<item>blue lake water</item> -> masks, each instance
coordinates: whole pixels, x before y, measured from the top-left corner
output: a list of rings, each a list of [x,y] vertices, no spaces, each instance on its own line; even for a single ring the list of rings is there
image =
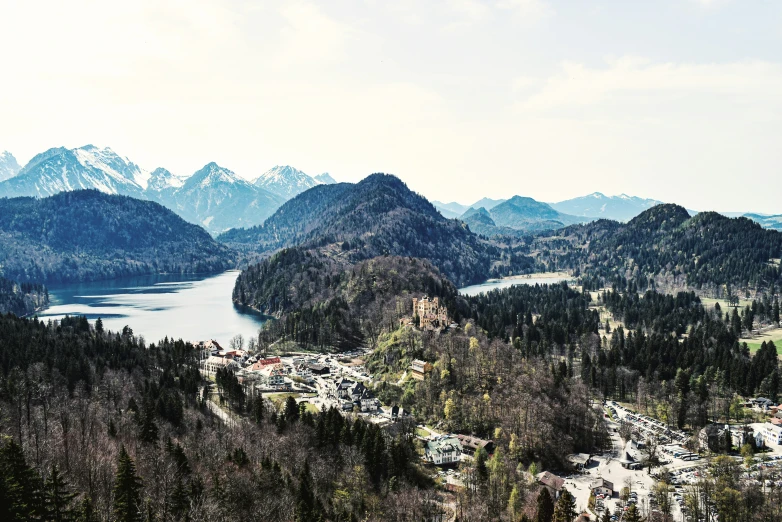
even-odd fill
[[[193,341],[214,339],[226,347],[229,339],[237,334],[242,334],[246,339],[256,335],[265,318],[251,310],[243,310],[232,303],[231,294],[239,271],[232,270],[220,274],[205,276],[172,275],[146,276],[86,283],[49,286],[51,306],[37,315],[42,318],[60,318],[66,315],[85,315],[91,322],[101,316],[106,330],[119,331],[126,325],[133,329],[134,334],[143,336],[148,343],[155,342],[165,337]]]
[[[531,273],[530,276],[518,276],[500,279],[492,279],[480,284],[464,287],[459,289],[460,294],[469,296],[473,296],[493,290],[508,288],[516,285],[555,284],[564,281],[571,281],[573,277],[541,277]]]

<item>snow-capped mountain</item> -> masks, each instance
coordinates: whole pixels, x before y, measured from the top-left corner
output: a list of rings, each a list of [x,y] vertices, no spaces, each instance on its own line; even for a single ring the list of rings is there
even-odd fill
[[[53,148],[36,156],[12,178],[0,183],[0,196],[12,197],[23,196],[46,197],[60,192],[84,189],[96,189],[104,193],[129,195],[141,198],[150,176],[150,172],[145,171],[126,158],[120,156],[109,148],[101,149],[92,145],[88,145],[77,149]]]
[[[173,174],[165,168],[156,168],[151,174],[146,188],[147,192],[163,192],[169,190],[175,190],[181,187],[185,182],[187,178]]]
[[[329,173],[325,172],[314,177],[315,180],[322,184],[336,184],[337,182]]]
[[[21,168],[16,159],[10,152],[6,151],[0,153],[0,183],[17,175]]]
[[[589,195],[551,204],[555,210],[572,215],[579,216],[610,219],[620,221],[628,221],[642,212],[662,202],[656,200],[641,198],[624,194],[617,196],[606,196],[598,191]]]
[[[323,182],[321,182],[299,170],[289,166],[276,166],[267,171],[253,181],[255,186],[266,190],[288,200],[305,191]]]
[[[258,187],[239,177],[235,173],[212,162],[208,164],[188,178],[184,182],[171,196],[175,211],[187,220],[201,225],[213,232],[220,232],[230,228],[254,226],[260,224],[287,200]]]

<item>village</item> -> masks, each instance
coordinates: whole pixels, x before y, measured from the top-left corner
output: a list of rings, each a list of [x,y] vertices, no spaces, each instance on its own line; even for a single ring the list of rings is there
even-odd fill
[[[741,407],[757,412],[765,421],[732,425],[710,424],[695,434],[688,434],[616,402],[593,400],[593,407],[600,412],[611,441],[611,450],[598,454],[576,454],[566,456],[567,465],[561,469],[537,470],[529,476],[529,481],[548,491],[555,503],[566,489],[574,498],[580,521],[593,520],[621,521],[633,506],[646,518],[660,512],[660,483],[668,484],[664,493],[670,500],[668,509],[674,520],[685,520],[690,508],[686,501],[687,488],[697,483],[715,457],[729,448],[740,448],[748,443],[762,451],[755,460],[750,461],[739,455],[728,457],[740,462],[745,480],[757,482],[758,487],[782,487],[782,409],[766,398],[758,397],[742,403]],[[462,468],[472,466],[479,451],[489,458],[495,451],[495,441],[461,433],[440,433],[434,427],[419,425],[411,414],[397,404],[382,404],[373,391],[375,382],[364,366],[365,350],[355,350],[336,354],[288,353],[265,355],[241,348],[224,349],[215,339],[193,343],[199,354],[202,375],[211,380],[219,370],[230,369],[249,396],[261,396],[270,400],[292,397],[301,408],[322,412],[334,407],[344,415],[357,416],[382,428],[392,435],[406,433],[417,438],[422,461],[445,492],[457,493],[470,485],[465,480]],[[413,314],[400,320],[401,327],[440,332],[454,326],[438,298],[412,298]],[[414,359],[402,378],[425,380],[434,368],[430,362]],[[701,522],[718,522],[714,514],[711,520]]]

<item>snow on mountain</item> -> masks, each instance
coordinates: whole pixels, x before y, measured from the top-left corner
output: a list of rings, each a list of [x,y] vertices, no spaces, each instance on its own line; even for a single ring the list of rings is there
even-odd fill
[[[17,175],[21,168],[16,159],[10,152],[6,151],[0,153],[0,183]]]
[[[554,209],[561,212],[577,216],[612,219],[619,221],[628,221],[645,210],[661,203],[660,201],[621,194],[617,196],[606,196],[598,191],[588,195],[551,204]]]
[[[208,164],[185,180],[181,187],[175,190],[171,196],[169,205],[186,220],[200,224],[214,233],[237,227],[248,227],[260,224],[287,200],[286,199],[254,185],[236,175],[233,171],[222,167],[213,162]]]
[[[92,145],[88,145],[77,149],[53,148],[36,156],[12,178],[0,183],[0,197],[32,196],[45,197],[61,192],[84,189],[94,189],[111,194],[122,194],[141,197],[151,174],[108,148],[101,149]]]
[[[290,199],[303,192],[321,183],[310,176],[299,170],[289,166],[276,166],[267,171],[253,181],[255,186],[266,190],[286,199]]]
[[[322,184],[336,184],[337,182],[329,173],[325,172],[323,173],[318,175],[314,177],[315,180]]]
[[[165,168],[156,168],[151,174],[148,181],[146,190],[149,192],[162,192],[168,190],[177,189],[183,185],[187,178],[173,174]]]

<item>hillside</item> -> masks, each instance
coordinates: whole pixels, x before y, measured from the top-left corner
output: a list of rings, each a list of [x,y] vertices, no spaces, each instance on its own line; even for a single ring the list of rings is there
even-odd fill
[[[154,202],[143,201],[124,196],[113,196],[92,190],[68,192],[42,199],[28,198],[0,199],[0,264],[3,276],[22,282],[41,282],[93,280],[129,275],[170,272],[207,272],[233,267],[233,254],[230,249],[216,242],[200,227],[187,223],[171,211]]]
[[[406,256],[427,259],[457,285],[483,280],[488,276],[490,257],[486,246],[460,222],[446,219],[423,197],[409,190],[405,184],[396,177],[383,174],[374,174],[355,184],[320,185],[308,190],[285,204],[261,226],[240,230],[233,230],[221,235],[219,240],[234,246],[259,251],[272,251],[285,247],[300,246],[353,263],[382,255]]]
[[[641,289],[654,285],[664,289],[692,288],[712,293],[727,292],[729,287],[735,289],[766,289],[773,285],[779,286],[782,282],[778,259],[782,251],[782,234],[776,231],[766,230],[747,218],[729,218],[714,212],[703,212],[693,217],[681,206],[670,204],[656,206],[642,213],[624,225],[603,220],[539,236],[537,245],[549,263],[604,279],[610,283],[617,277],[622,281],[633,281]],[[559,251],[550,246],[557,244]]]
[[[22,316],[30,314],[48,305],[49,301],[48,291],[43,285],[31,283],[26,283],[20,284],[15,281],[10,280],[0,276],[0,314],[12,313],[18,316]]]
[[[507,227],[498,227],[491,216],[490,212],[483,207],[468,209],[459,219],[468,225],[469,229],[476,234],[489,237],[499,237],[503,236],[516,237],[522,236],[525,232]]]
[[[238,278],[233,293],[233,302],[282,319],[265,324],[262,336],[270,343],[281,338],[290,339],[300,344],[325,349],[336,347],[344,349],[354,348],[370,340],[386,325],[395,325],[406,311],[399,306],[410,305],[410,297],[423,295],[438,296],[454,310],[457,297],[457,288],[426,260],[394,256],[380,256],[351,265],[327,257],[316,252],[294,248],[282,250],[270,258],[243,271]]]

